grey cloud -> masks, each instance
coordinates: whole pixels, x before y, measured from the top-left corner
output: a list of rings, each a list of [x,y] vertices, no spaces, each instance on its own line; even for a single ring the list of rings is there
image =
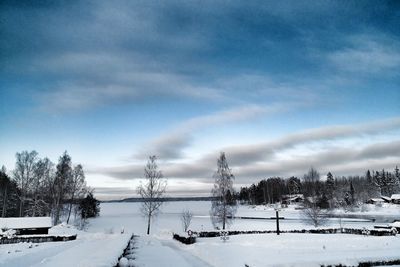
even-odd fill
[[[278,175],[295,175],[300,176],[304,173],[312,166],[325,172],[333,170],[339,175],[361,174],[368,169],[379,168],[393,168],[400,161],[400,141],[392,141],[394,142],[378,143],[359,148],[337,147],[327,151],[317,152],[307,156],[295,155],[288,159],[282,160],[274,160],[238,167],[236,172],[238,177],[252,177],[263,178]],[[356,170],[362,170],[362,172],[353,172]],[[353,167],[352,165],[357,166],[357,168]]]
[[[394,118],[383,121],[354,125],[348,125],[344,126],[340,125],[308,130],[306,131],[289,135],[275,141],[258,144],[254,144],[245,146],[235,146],[223,148],[223,151],[227,152],[231,161],[236,165],[244,165],[256,161],[262,161],[269,158],[273,158],[276,152],[292,148],[300,144],[322,141],[336,140],[342,138],[379,134],[385,131],[395,130],[400,128],[400,118]]]
[[[133,164],[124,166],[110,167],[101,167],[97,168],[93,167],[89,170],[88,169],[88,173],[97,174],[99,174],[112,177],[123,180],[131,180],[143,178],[144,170],[145,163],[144,163],[140,165],[138,164]]]
[[[149,149],[161,159],[166,160],[170,160],[180,158],[183,156],[184,149],[191,144],[191,140],[193,139],[193,132],[212,126],[221,125],[231,122],[236,122],[246,120],[260,116],[266,116],[289,109],[287,107],[281,104],[276,104],[266,107],[255,105],[248,105],[228,110],[225,110],[208,115],[196,117],[188,120],[179,125],[169,133],[163,135],[145,145],[146,149],[134,156],[137,158],[142,158],[148,154]]]
[[[244,183],[250,179],[259,179],[276,175],[301,175],[306,172],[309,167],[313,166],[324,171],[334,170],[339,174],[354,174],[355,168],[352,167],[352,163],[356,164],[358,169],[362,170],[377,168],[385,168],[392,167],[400,161],[400,141],[391,141],[393,142],[376,143],[359,148],[337,147],[332,147],[327,150],[318,151],[307,156],[298,155],[294,154],[284,160],[283,159],[273,158],[263,161],[249,161],[245,164],[236,162],[231,153],[227,152],[227,157],[231,167],[239,182]],[[160,167],[166,177],[204,180],[211,179],[216,167],[216,161],[218,153],[206,155],[201,159],[186,163],[166,163]],[[133,179],[142,177],[142,166],[134,165],[119,167],[100,170],[98,172],[119,179]]]
[[[359,72],[368,74],[380,72],[387,72],[385,73],[396,71],[400,66],[400,41],[395,39],[384,36],[379,38],[377,36],[367,35],[362,35],[360,36],[353,36],[349,38],[350,47],[345,48],[332,52],[328,55],[328,59],[341,70],[353,72]]]

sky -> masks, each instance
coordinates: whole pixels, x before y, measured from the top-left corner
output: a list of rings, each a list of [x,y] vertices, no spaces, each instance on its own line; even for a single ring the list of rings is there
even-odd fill
[[[312,165],[324,177],[329,170],[334,176],[364,174],[366,170],[393,170],[400,161],[400,3],[396,1],[107,1],[40,1],[2,1],[0,11],[0,162],[10,173],[15,165],[15,152],[36,150],[40,157],[47,157],[56,163],[63,152],[68,151],[74,164],[83,164],[88,184],[100,199],[117,199],[136,196],[136,189],[143,177],[144,167],[149,155],[157,155],[159,168],[168,180],[167,195],[172,196],[206,196],[211,193],[217,158],[224,151],[235,178],[235,187],[246,186],[272,176],[302,177]]]

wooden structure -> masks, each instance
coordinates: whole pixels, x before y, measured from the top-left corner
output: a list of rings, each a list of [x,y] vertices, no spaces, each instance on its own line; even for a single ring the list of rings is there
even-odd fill
[[[8,218],[0,218],[0,229],[4,231],[11,229],[16,231],[16,235],[39,235],[48,234],[48,230],[52,227],[51,217],[12,217]]]

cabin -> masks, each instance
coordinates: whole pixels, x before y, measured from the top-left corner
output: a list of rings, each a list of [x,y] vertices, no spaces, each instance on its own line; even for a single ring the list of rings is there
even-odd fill
[[[369,204],[380,204],[384,203],[384,200],[381,198],[371,198],[367,200],[366,203]]]
[[[381,200],[382,198],[384,202],[387,203],[391,203],[392,201],[391,197],[383,196],[381,196]]]
[[[302,203],[304,201],[304,197],[303,194],[295,194],[293,195],[283,195],[282,198],[282,204],[286,204],[287,205],[293,203]]]
[[[51,217],[11,217],[9,218],[0,218],[0,229],[4,230],[8,229],[12,229],[16,231],[16,235],[33,235],[38,234],[36,235],[48,234],[48,230],[52,227]]]
[[[400,221],[396,221],[392,223],[391,226],[395,228],[400,232]]]
[[[396,204],[400,204],[400,194],[393,194],[391,197],[391,199],[392,203]]]

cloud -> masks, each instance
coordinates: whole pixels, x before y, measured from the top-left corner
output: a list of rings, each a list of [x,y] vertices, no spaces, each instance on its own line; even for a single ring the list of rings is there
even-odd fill
[[[265,116],[284,111],[288,109],[287,105],[279,104],[275,104],[270,106],[248,105],[221,111],[208,115],[201,116],[190,119],[182,123],[168,133],[161,136],[145,145],[143,151],[134,156],[136,158],[141,159],[149,155],[149,153],[157,155],[161,160],[169,160],[182,158],[184,149],[190,145],[193,138],[193,133],[207,127],[225,125],[223,124],[242,121],[261,116]]]
[[[339,125],[307,130],[302,132],[291,134],[271,142],[269,142],[244,146],[237,146],[227,147],[223,149],[229,156],[232,163],[238,166],[247,164],[253,162],[262,161],[273,158],[273,157],[277,152],[289,149],[301,144],[320,141],[336,140],[355,136],[358,137],[380,134],[384,131],[396,130],[400,128],[400,118],[394,118],[377,122],[373,122],[355,125]]]
[[[357,72],[369,74],[376,73],[397,71],[400,66],[400,42],[393,38],[384,37],[378,38],[376,36],[368,35],[357,35],[349,38],[349,43],[348,47],[344,47],[336,51],[332,52],[328,55],[328,59],[342,71]]]
[[[283,158],[276,157],[278,154],[299,146],[307,146],[314,142],[325,143],[333,140],[337,141],[355,137],[359,138],[400,130],[400,119],[395,118],[390,120],[347,126],[333,126],[309,130],[304,132],[290,135],[268,143],[256,144],[249,146],[237,146],[233,148],[221,148],[220,151],[225,151],[231,168],[237,177],[239,183],[253,182],[255,180],[276,175],[288,176],[293,175],[301,176],[311,165],[323,171],[335,171],[337,175],[361,174],[367,169],[393,168],[399,161],[400,140],[385,142],[368,143],[354,147],[336,145],[318,149],[306,155],[293,150]],[[181,179],[194,179],[202,181],[211,180],[214,173],[219,150],[205,155],[199,159],[188,162],[164,162],[160,167],[166,177]],[[142,177],[143,167],[134,164],[120,167],[100,169],[96,172],[123,180],[130,179],[137,179]]]

